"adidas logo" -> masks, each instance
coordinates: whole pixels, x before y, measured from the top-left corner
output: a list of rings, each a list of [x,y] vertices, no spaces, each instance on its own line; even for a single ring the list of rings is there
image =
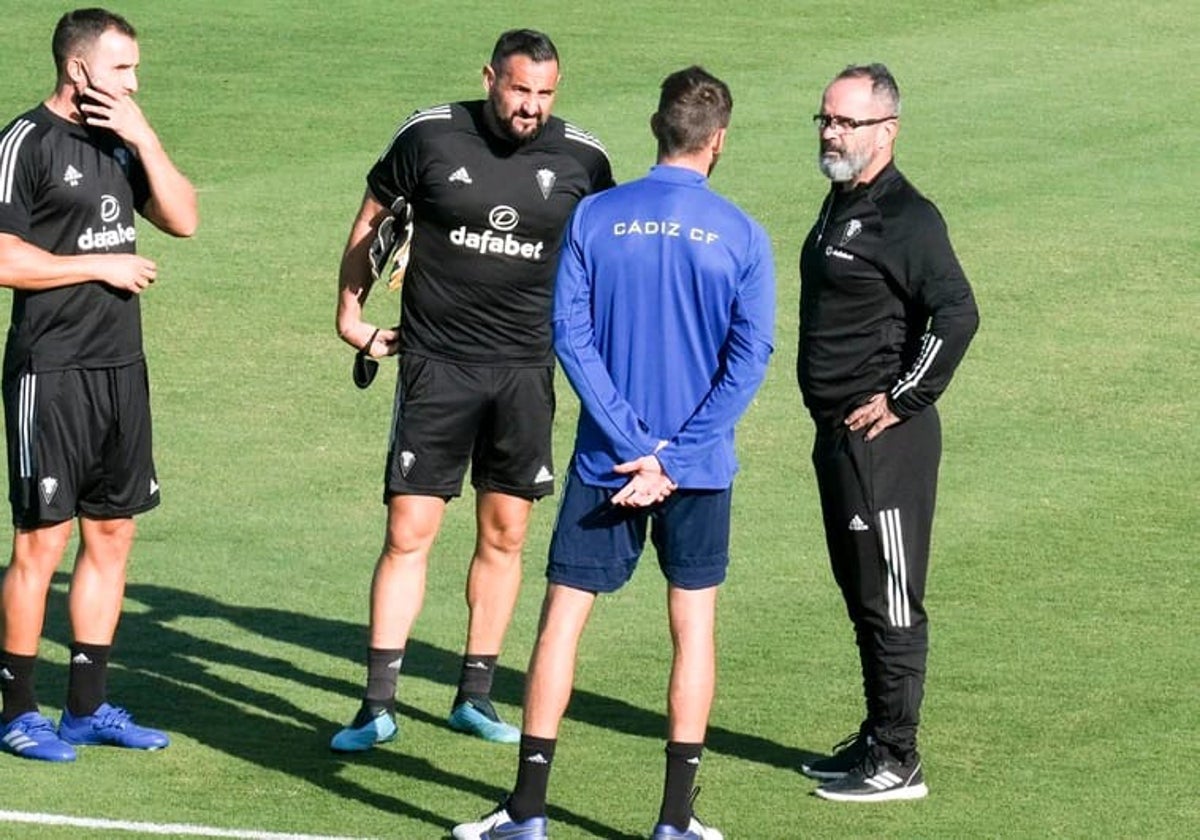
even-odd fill
[[[13,730],[4,736],[2,740],[12,751],[18,755],[29,748],[37,746],[37,742],[21,730]]]
[[[15,680],[15,676],[7,667],[0,669],[0,679],[7,681],[11,681]]]
[[[479,661],[470,661],[465,663],[465,667],[469,669],[482,670],[488,670],[488,666],[485,662]]]
[[[869,527],[865,523],[860,516],[856,514],[851,520],[848,527],[852,531],[856,531],[860,532],[869,530]]]
[[[402,451],[400,456],[401,470],[403,477],[407,478],[413,466],[415,465],[416,457],[415,453],[408,451]]]
[[[552,482],[554,478],[553,474],[547,467],[543,465],[535,476],[534,483],[538,484]]]
[[[865,783],[877,789],[881,790],[901,784],[903,779],[890,771],[883,771],[869,778],[865,779]]]
[[[81,181],[83,176],[73,165],[68,165],[68,166],[63,175],[63,181],[72,187],[76,187]]]
[[[394,661],[390,662],[386,665],[386,668],[399,671],[403,662],[403,657],[397,657]]]
[[[452,183],[473,184],[473,181],[466,168],[461,166],[448,176],[448,181]]]
[[[700,757],[693,757],[686,760],[686,764],[694,766],[700,766]]]
[[[158,493],[160,488],[158,483],[155,478],[151,478],[149,487],[150,495],[154,495]]]
[[[542,753],[538,752],[524,759],[528,763],[542,765],[548,765],[549,761]]]
[[[94,663],[84,652],[78,652],[71,660],[71,665],[89,665]]]

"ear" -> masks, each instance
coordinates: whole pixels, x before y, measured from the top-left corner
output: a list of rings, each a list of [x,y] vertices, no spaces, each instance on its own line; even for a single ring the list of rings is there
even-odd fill
[[[717,130],[713,136],[711,148],[714,158],[722,154],[725,143],[727,132],[727,128],[722,128]]]
[[[891,146],[895,141],[899,131],[899,123],[898,119],[893,119],[882,125],[883,131],[877,147],[882,149]]]
[[[482,69],[482,75],[483,85],[485,93],[490,93],[495,84],[496,78],[496,74],[490,63],[484,65]]]
[[[86,86],[88,83],[88,76],[85,65],[82,59],[78,57],[72,57],[67,59],[66,68],[66,74],[68,79],[75,85]]]

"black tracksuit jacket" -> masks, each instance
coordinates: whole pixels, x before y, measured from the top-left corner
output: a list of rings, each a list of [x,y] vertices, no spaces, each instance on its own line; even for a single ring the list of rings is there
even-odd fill
[[[801,251],[800,339],[796,371],[805,404],[818,422],[837,423],[876,392],[887,392],[891,410],[903,420],[935,402],[947,386],[978,325],[979,317],[972,291],[951,246],[944,221],[935,206],[909,183],[891,162],[872,182],[847,190],[833,186]]]

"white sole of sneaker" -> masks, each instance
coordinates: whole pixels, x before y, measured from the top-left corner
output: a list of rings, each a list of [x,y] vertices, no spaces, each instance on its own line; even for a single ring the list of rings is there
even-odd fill
[[[855,802],[876,802],[910,800],[920,799],[928,796],[928,787],[922,782],[921,784],[865,794],[851,794],[817,788],[814,792],[818,797],[832,801]]]

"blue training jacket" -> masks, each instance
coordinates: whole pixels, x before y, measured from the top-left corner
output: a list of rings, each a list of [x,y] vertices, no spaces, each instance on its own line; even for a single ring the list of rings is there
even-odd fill
[[[774,311],[774,268],[769,239],[762,227],[731,202],[711,191],[705,177],[690,169],[659,164],[643,178],[582,199],[570,220],[560,257],[554,295],[553,326],[555,350],[581,403],[574,455],[575,468],[587,485],[619,487],[629,479],[612,471],[615,465],[656,452],[667,474],[684,489],[725,489],[737,471],[733,429],[764,378],[773,343]]]

